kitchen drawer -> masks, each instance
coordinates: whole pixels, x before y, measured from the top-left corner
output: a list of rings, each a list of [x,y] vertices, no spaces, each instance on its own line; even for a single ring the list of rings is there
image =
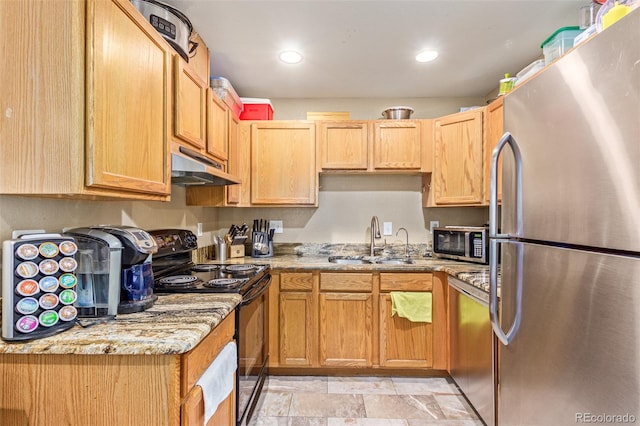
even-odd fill
[[[429,273],[380,273],[380,292],[399,291],[432,291],[433,283],[433,274]]]
[[[312,291],[313,283],[313,277],[312,273],[280,273],[280,291]]]
[[[370,273],[320,273],[320,291],[337,291],[360,292],[372,292],[373,275]]]
[[[235,325],[235,311],[233,311],[216,327],[192,350],[185,354],[181,358],[181,390],[180,395],[182,399],[192,389],[195,384],[226,344],[233,340]]]

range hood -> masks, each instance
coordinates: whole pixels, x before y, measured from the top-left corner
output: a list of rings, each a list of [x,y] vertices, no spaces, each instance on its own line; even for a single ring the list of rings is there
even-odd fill
[[[176,185],[187,186],[222,186],[236,184],[240,184],[240,179],[225,172],[222,165],[210,159],[203,156],[197,152],[181,146],[178,151],[172,152],[171,157],[172,170],[171,175],[171,183]]]

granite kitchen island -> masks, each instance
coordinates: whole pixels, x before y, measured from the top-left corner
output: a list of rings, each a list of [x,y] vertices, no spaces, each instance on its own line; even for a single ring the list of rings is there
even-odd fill
[[[152,308],[140,313],[120,315],[114,320],[84,328],[79,325],[53,336],[22,343],[0,342],[0,424],[23,425],[104,425],[137,424],[170,425],[184,424],[186,405],[196,382],[215,358],[222,347],[234,338],[235,308],[240,301],[240,296],[233,294],[208,294],[204,295],[160,295]],[[228,413],[232,413],[235,406],[229,401]]]

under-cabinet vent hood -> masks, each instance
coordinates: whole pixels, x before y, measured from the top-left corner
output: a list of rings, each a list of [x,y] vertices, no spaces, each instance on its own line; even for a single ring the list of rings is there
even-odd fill
[[[222,186],[236,184],[240,183],[239,179],[225,172],[222,165],[214,161],[203,156],[197,152],[180,146],[178,152],[172,152],[171,158],[172,164],[171,183],[176,185],[189,186]]]

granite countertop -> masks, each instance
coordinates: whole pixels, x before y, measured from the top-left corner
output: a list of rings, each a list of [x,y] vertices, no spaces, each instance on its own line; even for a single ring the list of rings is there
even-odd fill
[[[320,270],[343,271],[367,271],[444,272],[486,292],[489,292],[489,266],[480,264],[428,257],[423,256],[427,250],[426,245],[422,244],[409,245],[409,256],[413,263],[409,264],[383,264],[379,263],[345,264],[332,263],[327,260],[331,256],[341,256],[354,257],[374,261],[382,257],[403,258],[405,251],[405,244],[387,245],[381,255],[373,257],[362,254],[369,252],[368,244],[359,244],[307,243],[303,244],[280,244],[274,247],[274,256],[255,258],[249,256],[229,259],[224,263],[243,263],[270,264],[273,270],[288,271]],[[211,253],[204,253],[203,257],[194,259],[195,263],[216,262],[208,257]]]
[[[191,350],[219,324],[239,304],[241,297],[236,294],[177,294],[175,295],[159,295],[153,307],[143,312],[130,314],[119,314],[116,319],[84,328],[77,324],[72,328],[52,336],[25,342],[8,342],[0,341],[0,353],[27,354],[71,354],[94,355],[105,354],[128,355],[169,355],[186,353]]]
[[[86,327],[77,324],[72,328],[52,336],[25,342],[0,342],[0,353],[39,354],[65,354],[92,355],[107,354],[130,355],[168,355],[185,353],[191,350],[219,324],[240,302],[240,296],[236,294],[217,294],[186,294],[160,295],[152,308],[140,313],[118,315],[116,319]],[[372,260],[377,259],[361,254],[367,252],[365,244],[307,244],[281,247],[273,257],[255,258],[248,256],[231,259],[224,263],[245,263],[268,264],[276,271],[294,271],[317,270],[337,271],[444,272],[487,292],[489,288],[489,266],[485,265],[426,257],[422,246],[412,246],[409,252],[413,264],[385,264],[375,263],[353,264],[338,264],[329,262],[328,257],[332,255],[351,256]],[[403,257],[405,245],[399,246],[387,246],[380,257]],[[194,260],[198,263],[212,262],[209,251],[203,251]]]
[[[338,264],[329,262],[327,257],[302,256],[290,255],[282,255],[269,258],[250,259],[258,263],[269,263],[273,269],[286,271],[301,270],[312,270],[364,271],[419,272],[444,272],[485,291],[489,292],[489,266],[485,265],[432,258],[413,258],[411,264]]]

